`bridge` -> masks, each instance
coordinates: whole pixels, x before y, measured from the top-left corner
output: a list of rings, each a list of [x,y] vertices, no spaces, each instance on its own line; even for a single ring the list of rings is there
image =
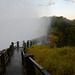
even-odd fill
[[[36,71],[35,67],[39,70],[42,75],[49,75],[51,74],[47,71],[45,70],[47,69],[45,69],[34,60],[34,56],[35,55],[26,53],[26,48],[27,48],[35,44],[39,43],[41,39],[38,40],[37,38],[35,39],[30,41],[29,39],[26,43],[25,41],[20,42],[18,41],[15,43],[12,42],[9,48],[6,49],[2,52],[0,52],[0,75],[36,75]]]

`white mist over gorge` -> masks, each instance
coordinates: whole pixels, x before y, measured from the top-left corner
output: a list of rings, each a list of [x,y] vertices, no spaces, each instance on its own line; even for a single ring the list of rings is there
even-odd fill
[[[0,0],[0,50],[7,48],[8,48],[11,42],[21,41],[26,40],[33,39],[37,37],[39,37],[45,35],[47,33],[48,25],[49,25],[47,21],[47,25],[45,22],[41,23],[43,21],[40,21],[39,16],[38,9],[33,2],[32,2],[28,0]]]

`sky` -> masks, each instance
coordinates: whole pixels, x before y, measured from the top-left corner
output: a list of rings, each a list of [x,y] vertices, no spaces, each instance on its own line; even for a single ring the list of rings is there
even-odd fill
[[[75,19],[75,13],[74,15],[75,11],[75,0],[35,0],[36,5],[37,3],[38,9],[40,14],[38,15],[43,16],[63,16],[69,19]]]
[[[62,0],[0,0],[0,50],[7,48],[8,48],[12,41],[13,42],[27,40],[34,39],[34,38],[42,36],[46,34],[48,29],[48,25],[50,24],[50,20],[40,21],[38,18],[45,16],[49,16],[47,17],[54,16],[63,16],[69,19],[75,19],[75,0],[64,0],[66,1]]]
[[[31,13],[30,11],[32,10],[32,14],[35,15],[34,17],[51,16],[55,15],[58,16],[63,16],[68,18],[69,19],[75,19],[75,13],[74,15],[75,11],[75,0],[25,0],[19,1],[21,0],[15,0],[17,2],[14,2],[14,0],[4,0],[0,0],[0,7],[3,7],[0,9],[0,13],[1,13],[0,16],[2,16],[3,18],[7,18],[5,17],[8,13],[9,15],[9,17],[14,17],[15,16],[17,17],[15,18],[23,17],[23,15],[21,15],[18,17],[18,16],[21,12],[22,14],[26,13],[27,14],[28,13],[29,14],[29,11]],[[4,17],[1,15],[2,14],[4,13],[2,12],[6,12],[6,14],[4,14]],[[30,5],[32,7],[33,8],[29,9]],[[16,15],[16,11],[18,11],[18,14]],[[14,13],[14,16],[10,14]],[[25,3],[28,2],[28,4]],[[2,9],[5,8],[6,7],[6,9]],[[27,12],[24,11],[28,10],[27,11]],[[33,16],[32,17],[34,16],[30,15],[29,16]],[[20,7],[20,11],[19,9]],[[9,14],[8,12],[9,10]],[[26,17],[26,15],[24,16]],[[27,16],[28,18],[28,14]]]

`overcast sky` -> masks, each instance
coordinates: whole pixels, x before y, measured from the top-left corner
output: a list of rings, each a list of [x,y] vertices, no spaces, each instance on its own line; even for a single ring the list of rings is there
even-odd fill
[[[42,35],[44,35],[45,31],[46,33],[47,27],[42,24],[43,25],[39,25],[41,24],[39,20],[34,18],[38,18],[44,16],[50,16],[55,15],[60,16],[64,16],[70,19],[74,19],[75,17],[75,0],[72,0],[71,1],[69,0],[63,1],[65,0],[0,0],[0,50],[5,48],[9,47],[9,45],[12,41],[15,42],[19,40],[20,41],[25,40],[32,39],[36,37],[38,37]],[[73,1],[74,2],[70,2],[72,1]]]

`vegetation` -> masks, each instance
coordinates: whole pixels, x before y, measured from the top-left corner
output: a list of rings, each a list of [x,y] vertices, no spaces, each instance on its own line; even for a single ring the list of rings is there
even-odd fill
[[[0,51],[0,53],[5,51],[7,49],[4,49]]]
[[[36,61],[45,68],[52,74],[50,75],[75,75],[75,46],[74,48],[75,44],[75,20],[69,20],[61,16],[62,17],[58,17],[55,16],[51,17],[50,18],[51,19],[52,19],[50,27],[49,31],[48,29],[49,33],[48,33],[49,35],[48,42],[50,46],[40,45],[35,45],[30,48],[27,49],[27,53],[31,53],[34,54],[35,58],[35,62]],[[39,73],[36,75],[40,75]],[[49,21],[49,17],[48,19]]]
[[[51,47],[55,47],[58,46],[56,47],[70,46],[75,46],[75,20],[69,20],[61,16],[62,17],[56,17],[54,16],[50,18],[52,19],[51,23],[51,27],[49,32],[50,34],[49,35],[50,41],[49,42],[51,46]]]
[[[47,72],[48,70],[51,74],[52,75],[75,75],[75,47],[69,47],[55,48],[51,48],[48,46],[36,45],[34,45],[29,48],[27,48],[27,53],[31,53],[34,54],[35,58],[35,62],[36,61],[45,68],[47,69]],[[39,73],[36,75],[41,75]]]

